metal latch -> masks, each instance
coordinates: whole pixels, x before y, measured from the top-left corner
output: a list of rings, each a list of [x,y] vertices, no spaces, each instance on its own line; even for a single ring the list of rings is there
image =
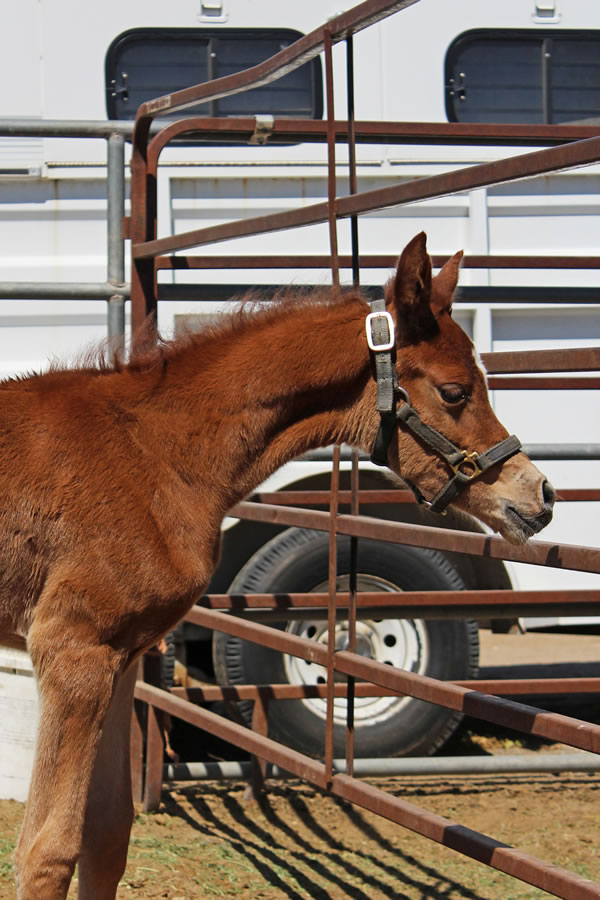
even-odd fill
[[[457,97],[460,101],[464,101],[466,98],[466,87],[465,83],[466,79],[465,73],[461,72],[455,77],[451,77],[448,84],[449,97]]]
[[[111,80],[109,89],[112,97],[120,100],[124,103],[128,102],[128,72],[120,72],[120,82],[117,77]]]
[[[274,117],[271,115],[255,115],[255,130],[248,143],[251,145],[262,145],[266,144],[273,131],[274,125]]]
[[[557,5],[556,0],[539,0],[535,4],[535,10],[532,18],[534,22],[542,24],[553,24],[558,23],[561,19],[561,15],[557,10]]]
[[[224,0],[201,0],[200,6],[200,10],[196,17],[200,20],[215,23],[225,23],[228,19],[228,14],[224,7]]]

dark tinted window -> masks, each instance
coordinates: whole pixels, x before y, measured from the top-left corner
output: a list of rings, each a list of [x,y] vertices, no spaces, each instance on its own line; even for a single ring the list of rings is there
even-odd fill
[[[146,101],[208,80],[244,70],[261,62],[293,43],[302,34],[286,29],[209,30],[203,29],[136,29],[122,34],[115,39],[107,52],[106,71],[107,115],[115,119],[134,119],[139,105]],[[282,116],[317,118],[322,117],[322,84],[320,60],[317,58],[271,84],[184,110],[177,116],[225,116],[267,114]]]
[[[487,122],[532,124],[600,120],[600,32],[514,31],[489,30],[468,32],[458,37],[449,48],[446,58],[446,108],[449,121],[481,123]]]

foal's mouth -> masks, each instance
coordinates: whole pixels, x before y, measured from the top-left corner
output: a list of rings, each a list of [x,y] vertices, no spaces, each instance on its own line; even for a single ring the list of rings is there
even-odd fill
[[[552,509],[545,506],[542,512],[535,516],[529,516],[523,514],[513,506],[506,505],[506,514],[510,524],[518,530],[521,540],[526,541],[535,534],[539,533],[542,529],[548,525],[552,518]]]

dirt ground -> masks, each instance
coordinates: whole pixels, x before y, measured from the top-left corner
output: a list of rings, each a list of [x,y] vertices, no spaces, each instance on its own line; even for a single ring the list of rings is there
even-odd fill
[[[166,898],[180,900],[227,897],[249,900],[383,900],[389,898],[445,900],[518,900],[549,895],[365,811],[328,796],[298,781],[272,782],[260,804],[246,799],[244,782],[179,784],[164,791],[161,809],[155,814],[138,814],[133,831],[128,866],[118,891],[118,898]],[[600,862],[597,839],[600,823],[600,772],[592,774],[569,774],[375,778],[371,783],[416,805],[491,836],[600,883]],[[468,720],[445,752],[457,755],[567,752],[568,748],[549,744]],[[22,815],[22,804],[0,800],[0,900],[13,898],[10,857]],[[507,660],[506,650],[514,637],[500,640],[493,635],[485,649],[488,664]],[[578,659],[596,659],[596,638],[589,643],[589,654],[578,645]],[[599,721],[593,702],[586,718]],[[552,657],[558,662],[556,647],[547,646]],[[69,897],[77,897],[75,884]],[[572,659],[571,649],[563,654]]]
[[[274,784],[260,805],[245,802],[245,784],[209,782],[165,791],[159,813],[137,816],[133,831],[128,866],[117,897],[185,899],[223,897],[271,900],[382,900],[386,898],[496,900],[510,900],[549,896],[542,892],[360,809],[323,795],[298,782]],[[588,878],[600,881],[597,834],[600,824],[600,775],[421,778],[377,780],[376,785],[424,808],[470,826]],[[23,807],[11,800],[0,802],[0,841],[6,852],[15,839]],[[14,898],[7,856],[0,864],[0,898]],[[69,896],[76,897],[75,885]]]

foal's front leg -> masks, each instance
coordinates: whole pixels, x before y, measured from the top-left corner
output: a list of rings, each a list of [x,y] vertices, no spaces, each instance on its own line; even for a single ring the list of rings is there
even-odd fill
[[[89,786],[104,719],[110,704],[116,679],[124,662],[124,652],[99,643],[88,623],[72,624],[67,618],[55,616],[33,624],[28,643],[38,680],[41,704],[41,713],[35,764],[24,821],[15,855],[15,863],[19,900],[64,900],[81,847],[84,818]]]
[[[120,677],[105,722],[88,795],[82,845],[78,868],[78,900],[113,900],[125,868],[133,815],[130,757],[130,737],[133,694],[138,666],[134,663],[125,674]]]

